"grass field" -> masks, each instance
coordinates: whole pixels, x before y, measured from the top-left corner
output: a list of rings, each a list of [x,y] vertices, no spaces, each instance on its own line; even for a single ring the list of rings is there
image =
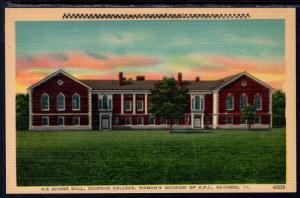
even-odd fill
[[[72,132],[68,131],[54,132],[39,132],[17,131],[17,181],[19,186],[64,185],[85,185],[144,184],[214,184],[237,183],[285,183],[285,129],[274,129],[270,131],[258,131],[216,130],[200,131],[196,133],[175,133],[171,135],[166,131],[112,131],[102,132],[88,131]]]

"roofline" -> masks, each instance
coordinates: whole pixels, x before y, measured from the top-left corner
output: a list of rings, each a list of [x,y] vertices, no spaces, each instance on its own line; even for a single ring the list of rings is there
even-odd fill
[[[214,89],[214,91],[217,91],[224,87],[233,82],[239,78],[243,75],[245,75],[257,82],[262,85],[266,87],[272,91],[276,90],[275,89],[266,83],[260,80],[252,75],[246,71],[242,72],[234,78],[224,84],[220,86],[216,86]]]
[[[39,85],[60,73],[70,78],[80,84],[86,87],[90,90],[91,90],[93,89],[76,78],[69,74],[65,71],[61,69],[60,69],[56,71],[39,81],[27,88],[28,90],[32,90],[35,87]]]

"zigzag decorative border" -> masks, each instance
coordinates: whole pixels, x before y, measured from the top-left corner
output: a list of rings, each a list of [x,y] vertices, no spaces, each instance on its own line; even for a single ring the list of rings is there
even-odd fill
[[[64,19],[247,19],[251,18],[250,14],[248,13],[223,14],[165,14],[114,14],[98,14],[94,13],[90,14],[84,13],[64,13],[62,17]]]

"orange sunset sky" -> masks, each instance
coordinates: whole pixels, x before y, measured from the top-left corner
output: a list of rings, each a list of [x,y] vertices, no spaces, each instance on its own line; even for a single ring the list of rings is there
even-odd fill
[[[198,20],[184,21],[158,21],[142,21],[83,21],[16,22],[16,47],[17,51],[16,64],[16,88],[18,93],[25,92],[29,86],[45,77],[58,69],[63,69],[79,79],[117,79],[119,70],[124,72],[126,77],[135,78],[136,75],[145,75],[147,79],[160,79],[164,76],[176,76],[177,72],[183,72],[183,79],[193,79],[197,76],[204,80],[212,80],[221,78],[244,71],[248,72],[269,84],[276,89],[285,89],[284,24],[284,20],[218,20],[204,21]]]

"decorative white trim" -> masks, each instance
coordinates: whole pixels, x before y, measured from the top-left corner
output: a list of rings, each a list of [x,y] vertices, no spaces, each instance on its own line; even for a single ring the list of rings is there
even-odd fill
[[[80,111],[81,107],[81,98],[80,93],[79,95],[76,91],[72,96],[72,110],[75,111]],[[79,108],[73,108],[73,99],[74,101],[73,97],[75,96],[78,96],[79,98]]]
[[[29,101],[29,130],[33,129],[32,128],[32,99],[31,90],[28,91]]]
[[[112,94],[98,94],[98,100],[97,102],[98,106],[98,110],[101,111],[112,111],[113,107],[113,99]],[[108,108],[106,109],[103,108],[103,97],[106,96],[107,98],[107,102]],[[99,107],[99,99],[101,99],[101,104],[102,102],[101,106],[101,110]],[[111,103],[111,108],[109,108],[109,103]]]
[[[41,111],[49,111],[50,107],[50,98],[49,94],[48,94],[44,92],[41,96],[40,101],[40,106],[41,104],[40,108],[41,106]],[[47,109],[43,109],[43,96],[47,96],[48,97],[47,101],[48,105],[47,104],[48,108]],[[30,90],[29,92],[31,92]]]
[[[145,114],[148,114],[148,94],[145,94]]]
[[[122,92],[121,97],[121,114],[124,114],[124,95]]]
[[[136,112],[136,94],[133,94],[133,100],[132,98],[133,103],[132,107],[133,113],[134,115]]]
[[[132,111],[132,101],[130,100],[124,100],[124,109],[125,112],[129,112]],[[126,110],[126,105],[125,104],[127,102],[129,102],[130,105],[128,106],[131,108],[127,109]],[[135,114],[135,112],[132,113]]]
[[[104,116],[108,116],[109,117],[110,127],[109,129],[112,129],[112,113],[105,113],[101,112],[100,114],[99,112],[99,130],[102,130],[102,117]]]
[[[138,100],[137,99],[136,104],[138,108],[138,103],[141,102],[141,109],[137,108],[136,107],[137,112],[142,112],[144,109],[144,101],[142,100]]]
[[[47,116],[52,116],[55,115],[53,116],[59,115],[57,116],[62,115],[89,115],[89,113],[82,113],[74,112],[72,113],[32,113],[32,115]]]
[[[204,112],[205,108],[205,95],[201,95],[197,94],[198,95],[191,95],[191,110],[194,112]],[[195,109],[196,103],[196,97],[199,97],[199,108],[201,109]]]
[[[43,79],[34,84],[28,88],[29,90],[32,89],[37,86],[43,83],[44,82],[45,82],[55,76],[59,74],[62,74],[68,77],[78,83],[86,87],[90,90],[91,90],[91,88],[74,77],[63,70],[61,69],[59,70],[58,70],[55,72],[49,75]]]
[[[239,74],[237,76],[226,83],[222,85],[215,88],[215,90],[219,90],[229,84],[240,78],[241,76],[245,75],[258,83],[265,87],[269,89],[274,90],[271,86],[264,82],[258,79],[246,71],[245,71],[243,72],[242,72]]]
[[[269,109],[270,119],[269,117],[270,121],[269,124],[270,122],[270,128],[274,127],[273,126],[273,122],[272,117],[273,119],[272,110],[272,90],[270,90],[269,93]]]
[[[92,93],[89,89],[88,96],[88,102],[89,106],[88,110],[89,124],[89,128],[92,129]]]
[[[219,95],[218,91],[215,91],[213,94],[213,127],[215,130],[218,126],[218,115],[217,115],[219,112]]]
[[[56,100],[56,107],[57,111],[65,111],[65,95],[61,92],[57,95]],[[59,99],[59,96],[63,96],[63,109],[59,109],[59,101],[58,103]]]

